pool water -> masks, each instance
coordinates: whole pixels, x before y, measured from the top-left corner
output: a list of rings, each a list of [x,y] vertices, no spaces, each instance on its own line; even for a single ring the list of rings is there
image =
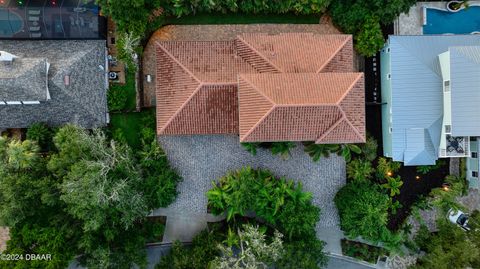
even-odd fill
[[[455,34],[469,34],[475,31],[480,31],[480,6],[470,6],[469,8],[461,10],[455,13],[434,9],[427,8],[427,25],[423,25],[423,34],[444,34],[448,33]]]
[[[21,17],[16,13],[8,10],[6,9],[1,9],[0,7],[0,37],[11,37],[16,33],[20,32],[22,30],[23,26],[23,21]]]

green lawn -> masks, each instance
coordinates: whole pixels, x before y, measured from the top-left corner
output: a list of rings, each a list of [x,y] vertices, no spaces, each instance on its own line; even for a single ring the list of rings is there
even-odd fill
[[[320,19],[319,15],[299,15],[291,13],[285,14],[246,14],[236,13],[222,14],[205,13],[201,14],[197,14],[178,18],[168,18],[164,24],[176,24],[180,25],[184,24],[251,24],[256,23],[301,24],[318,24]]]
[[[124,102],[123,101],[119,101],[120,103],[117,102],[117,105],[122,105],[123,108],[120,110],[125,111],[131,111],[136,109],[136,101],[135,80],[135,74],[131,72],[127,72],[126,75],[126,82],[124,85],[118,84],[111,84],[110,87],[109,91],[118,93],[123,92],[125,92],[126,97],[125,102],[125,104],[121,104]],[[122,100],[122,98],[121,98],[117,100]]]
[[[110,113],[110,125],[109,127],[113,134],[117,128],[121,130],[127,142],[132,148],[136,149],[140,148],[141,144],[141,133],[142,129],[147,128],[152,128],[152,120],[153,122],[153,129],[155,122],[155,109],[146,109],[140,112],[116,113]]]

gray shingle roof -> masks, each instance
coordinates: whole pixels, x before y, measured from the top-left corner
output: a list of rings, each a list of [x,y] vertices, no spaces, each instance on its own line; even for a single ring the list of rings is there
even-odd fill
[[[467,47],[450,47],[450,68],[452,115],[452,135],[457,136],[479,136],[480,134],[480,73],[480,46],[471,46]]]
[[[11,62],[0,62],[0,100],[5,101],[47,101],[47,63],[46,59],[38,58],[19,58]]]
[[[86,128],[93,128],[107,125],[107,109],[105,72],[100,66],[105,67],[105,41],[99,40],[53,40],[31,41],[0,40],[0,48],[21,58],[38,57],[45,59],[51,64],[48,74],[48,86],[51,99],[36,105],[0,105],[0,128],[22,128],[27,127],[36,122],[45,122],[51,125],[61,125],[67,123],[73,123]],[[64,77],[69,76],[69,84],[65,86]]]

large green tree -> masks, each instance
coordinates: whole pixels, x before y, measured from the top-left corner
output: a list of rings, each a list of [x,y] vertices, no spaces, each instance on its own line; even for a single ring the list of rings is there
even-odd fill
[[[89,132],[74,126],[65,126],[58,131],[53,139],[57,151],[46,154],[40,154],[35,142],[28,140],[21,142],[0,137],[0,221],[11,229],[11,238],[7,246],[7,253],[27,253],[52,254],[53,262],[37,261],[31,265],[40,268],[64,268],[76,255],[80,255],[79,260],[90,268],[130,268],[134,264],[141,266],[146,265],[146,260],[144,246],[147,239],[152,237],[154,230],[146,217],[151,210],[161,206],[166,206],[174,200],[176,195],[176,185],[180,179],[170,167],[162,150],[154,143],[145,143],[141,152],[135,155],[126,144],[111,141],[100,131]],[[13,268],[24,268],[25,264],[21,261],[13,264],[4,262]]]
[[[341,189],[336,195],[334,200],[339,212],[341,223],[341,228],[349,238],[355,238],[360,236],[364,239],[374,242],[383,242],[389,247],[398,247],[400,237],[387,229],[388,211],[390,204],[390,200],[389,196],[381,191],[378,186],[368,182],[350,182]]]
[[[390,24],[403,12],[408,12],[410,7],[416,3],[416,0],[338,0],[331,2],[329,10],[335,24],[339,26],[343,32],[355,35],[356,45],[357,49],[362,55],[371,56],[375,54],[383,46],[383,39],[381,31],[381,26]]]

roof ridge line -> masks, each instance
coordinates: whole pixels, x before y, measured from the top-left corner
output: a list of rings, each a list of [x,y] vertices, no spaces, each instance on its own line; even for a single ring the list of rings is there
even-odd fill
[[[165,124],[158,132],[159,133],[163,132],[171,123],[185,107],[194,96],[199,92],[203,85],[201,82],[199,85],[187,99],[176,111]]]
[[[347,90],[336,103],[337,105],[341,105],[340,104],[351,91],[361,78],[363,78],[364,74],[361,72],[352,72],[357,74],[357,76],[352,83],[348,88]],[[341,73],[336,73],[339,74],[343,74]]]
[[[262,54],[256,49],[248,43],[239,35],[237,35],[237,39],[251,49],[257,55],[264,60],[279,72],[282,73],[286,73],[286,72],[274,64],[269,60]],[[244,58],[240,56],[244,61],[248,63]],[[249,65],[251,65],[256,71],[256,68],[249,63]],[[236,50],[236,47],[235,48]]]
[[[244,138],[240,138],[240,142],[242,142],[246,138],[267,118],[276,107],[276,106],[274,103],[273,105],[269,110],[269,111],[262,116],[253,126],[243,137]]]
[[[348,36],[346,39],[329,58],[315,73],[320,73],[320,71],[328,65],[338,53],[339,51],[343,49],[348,41],[352,40],[352,36],[350,35],[345,35]],[[338,36],[346,36],[344,35],[335,35]]]
[[[413,50],[406,48],[402,42],[397,42],[399,41],[395,42],[400,45],[407,53],[419,62],[429,70],[437,77],[441,79],[443,78],[429,66],[419,59],[416,55],[412,53]],[[436,57],[438,61],[438,54]],[[423,36],[425,35],[420,35]],[[391,60],[390,61],[391,63]]]
[[[353,124],[347,119],[349,118],[345,118],[346,123],[351,127],[356,134],[357,134],[358,138],[362,138],[362,141],[364,137],[359,133],[357,128],[353,126]]]
[[[186,72],[194,79],[200,84],[203,82],[201,81],[187,68],[173,55],[163,46],[157,41],[155,41],[157,45],[158,46],[163,50],[165,54],[166,54],[175,62]]]
[[[316,142],[319,141],[323,139],[324,138],[344,120],[344,115],[328,129],[319,137],[315,140],[315,144],[319,144]],[[343,114],[343,111],[342,112]]]
[[[250,81],[243,76],[242,74],[238,74],[237,77],[237,84],[238,86],[240,82],[239,81],[240,78],[248,84],[255,90],[265,98],[273,105],[277,105],[276,102],[275,102],[261,91]],[[252,75],[256,75],[258,74],[254,74]]]
[[[272,106],[252,127],[243,137],[243,140],[240,136],[240,141],[244,140],[247,137],[260,125],[260,123],[264,121],[267,116],[276,108],[276,103],[267,96],[262,92],[258,90],[258,88],[254,85],[241,74],[240,73],[237,77],[238,85],[240,84],[240,79],[241,79],[251,86],[254,90],[264,97],[266,100],[270,102]],[[238,93],[237,93],[239,96],[240,87],[238,87]],[[239,108],[239,118],[240,116],[240,106]]]

